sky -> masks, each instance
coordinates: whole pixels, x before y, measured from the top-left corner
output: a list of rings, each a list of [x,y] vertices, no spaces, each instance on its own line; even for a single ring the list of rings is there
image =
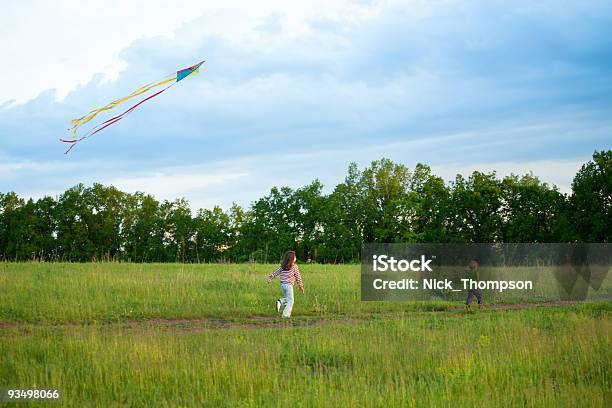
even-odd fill
[[[14,191],[24,197],[56,196],[77,183],[113,185],[124,191],[150,193],[160,200],[186,197],[194,208],[229,207],[233,201],[245,206],[268,193],[273,186],[301,187],[318,177],[327,192],[343,181],[351,161],[363,168],[383,156],[413,168],[418,162],[429,164],[434,172],[447,180],[474,171],[497,171],[498,176],[531,172],[568,193],[573,176],[595,151],[612,149],[612,4],[608,1],[315,1],[119,1],[95,2],[71,0],[23,1],[4,4],[0,27],[0,192]],[[205,59],[201,74],[186,79],[113,126],[76,146],[68,156],[58,139],[69,135],[70,120],[133,91],[141,85]]]

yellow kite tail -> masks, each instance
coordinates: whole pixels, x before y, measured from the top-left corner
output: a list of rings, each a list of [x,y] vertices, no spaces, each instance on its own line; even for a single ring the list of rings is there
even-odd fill
[[[127,96],[109,103],[103,107],[94,109],[82,117],[70,120],[73,125],[71,134],[75,137],[79,127],[87,123],[96,117],[101,112],[112,109],[124,102],[137,96],[144,94],[152,89],[176,80],[176,73],[170,76],[161,81],[147,84],[137,89]]]

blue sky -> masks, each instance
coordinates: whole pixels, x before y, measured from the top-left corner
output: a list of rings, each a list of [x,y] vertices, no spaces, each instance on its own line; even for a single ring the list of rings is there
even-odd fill
[[[612,2],[498,1],[310,2],[306,5],[291,2],[183,1],[178,5],[139,0],[106,5],[65,0],[50,8],[43,2],[13,2],[0,19],[1,53],[13,56],[0,70],[0,192],[15,191],[26,197],[54,196],[78,182],[112,184],[126,191],[146,191],[161,199],[187,198],[194,207],[229,206],[233,200],[245,206],[275,185],[298,187],[317,177],[329,188],[342,181],[351,160],[363,165],[385,156],[412,167],[418,162],[425,162],[446,179],[477,170],[497,170],[500,175],[531,172],[567,192],[574,174],[595,150],[612,148]],[[188,78],[116,125],[77,146],[67,157],[58,138],[66,136],[70,119],[124,95],[143,84],[202,59],[207,61],[200,75]]]

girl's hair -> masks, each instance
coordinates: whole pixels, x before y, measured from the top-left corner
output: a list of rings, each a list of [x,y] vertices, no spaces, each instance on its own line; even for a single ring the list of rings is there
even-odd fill
[[[286,251],[283,257],[283,259],[281,263],[281,269],[284,270],[288,270],[294,265],[296,257],[295,251]]]

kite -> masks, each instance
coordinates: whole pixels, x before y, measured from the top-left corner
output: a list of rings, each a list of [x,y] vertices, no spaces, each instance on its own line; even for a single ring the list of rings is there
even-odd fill
[[[70,139],[60,139],[61,142],[72,144],[63,154],[67,155],[77,143],[92,136],[106,128],[116,123],[132,112],[139,106],[145,102],[159,95],[180,81],[189,76],[198,73],[200,67],[204,62],[204,60],[192,66],[180,70],[175,73],[166,76],[162,79],[155,81],[140,87],[127,96],[109,103],[102,107],[94,109],[82,116],[71,121],[72,126]],[[155,92],[147,96],[131,107],[119,114],[98,124],[89,130],[81,137],[76,137],[80,127],[90,122],[101,113],[113,109],[124,102],[148,93],[155,90]]]

